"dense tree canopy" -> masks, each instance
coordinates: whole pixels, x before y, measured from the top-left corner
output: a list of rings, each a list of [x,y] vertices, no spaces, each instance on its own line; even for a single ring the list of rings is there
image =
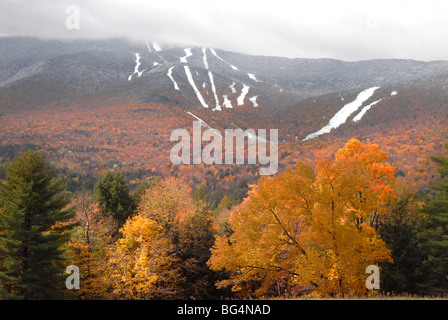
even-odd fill
[[[224,297],[299,296],[303,295],[326,296],[353,295],[358,296],[368,294],[366,267],[377,264],[381,271],[379,293],[447,294],[448,209],[448,160],[443,157],[431,157],[432,161],[439,166],[436,181],[426,194],[387,162],[386,154],[376,144],[365,144],[353,138],[332,156],[318,156],[312,165],[301,161],[274,176],[259,178],[257,184],[249,185],[247,180],[230,181],[228,190],[218,188],[218,177],[225,171],[211,167],[203,181],[174,177],[141,179],[138,187],[131,194],[125,176],[118,170],[104,174],[90,190],[80,190],[67,200],[61,180],[41,153],[29,151],[6,166],[4,180],[0,184],[0,298],[42,299],[59,297],[65,283],[65,266],[72,264],[79,267],[81,288],[71,292],[73,297],[84,299],[195,299]]]
[[[249,295],[254,288],[256,295],[266,294],[273,288],[282,288],[289,291],[299,288],[312,288],[316,294],[328,295],[356,293],[361,294],[366,292],[365,281],[365,270],[367,266],[383,260],[391,260],[389,251],[374,229],[378,216],[385,214],[387,204],[394,199],[394,191],[389,185],[394,179],[395,169],[386,163],[386,155],[375,145],[365,145],[354,139],[348,142],[345,147],[338,152],[334,160],[321,160],[315,169],[299,162],[294,169],[290,169],[272,178],[262,179],[251,192],[249,197],[231,214],[230,223],[233,233],[230,237],[221,236],[217,238],[209,264],[214,271],[224,269],[232,273],[229,280],[223,281],[220,285],[231,285],[233,289]]]

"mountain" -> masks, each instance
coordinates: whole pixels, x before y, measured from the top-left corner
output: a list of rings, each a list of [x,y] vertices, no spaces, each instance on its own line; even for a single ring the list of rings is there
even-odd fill
[[[414,86],[432,86],[436,84],[448,92],[448,61],[425,62],[409,60],[376,60],[349,62],[330,59],[294,59],[275,57],[254,56],[210,48],[191,47],[187,48],[171,47],[164,48],[154,43],[134,43],[119,39],[90,41],[46,41],[33,38],[0,38],[0,88],[2,96],[18,87],[36,89],[40,86],[53,88],[49,94],[48,101],[59,99],[63,93],[72,98],[114,93],[117,98],[131,97],[142,100],[172,101],[190,108],[201,106],[214,110],[235,107],[252,98],[254,106],[261,105],[270,110],[294,105],[307,98],[316,97],[335,92],[347,93],[376,86],[396,89]],[[73,89],[69,94],[67,88]]]
[[[160,125],[170,128],[186,126],[199,117],[209,126],[221,130],[228,128],[279,128],[279,141],[295,143],[284,155],[285,163],[292,163],[310,143],[314,143],[314,148],[324,141],[340,141],[354,136],[364,139],[375,139],[387,144],[395,138],[413,130],[419,130],[422,139],[441,137],[446,132],[448,96],[448,61],[419,61],[394,59],[347,62],[333,59],[311,59],[256,56],[210,48],[167,45],[150,42],[136,43],[121,39],[99,40],[47,40],[23,37],[2,37],[0,41],[0,120],[5,124],[7,119],[18,122],[14,127],[2,128],[3,143],[0,156],[6,158],[8,147],[20,145],[33,145],[41,147],[45,143],[33,136],[23,139],[29,125],[58,112],[64,112],[67,119],[76,112],[112,112],[107,121],[127,119],[118,107],[112,111],[109,107],[139,105],[130,113],[144,117],[151,115],[164,120]],[[121,132],[130,136],[129,146],[134,138],[123,123]],[[53,134],[45,133],[47,138],[56,139]],[[57,137],[69,138],[61,131]],[[33,127],[35,131],[42,127],[41,123]],[[428,143],[423,141],[425,153]],[[13,131],[22,132],[22,138]],[[53,145],[53,149],[56,153],[59,147]]]

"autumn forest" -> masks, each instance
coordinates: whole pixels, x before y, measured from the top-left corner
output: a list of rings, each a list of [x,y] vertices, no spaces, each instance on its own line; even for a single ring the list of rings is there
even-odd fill
[[[153,103],[88,109],[61,110],[44,116],[37,110],[15,115],[2,114],[4,125],[1,130],[3,162],[0,174],[0,294],[1,298],[46,299],[183,299],[339,297],[358,297],[405,294],[425,296],[445,296],[448,290],[447,269],[447,189],[448,163],[445,131],[416,132],[416,139],[432,141],[412,146],[412,134],[401,145],[385,139],[359,140],[321,140],[305,144],[285,142],[279,148],[279,172],[273,176],[258,176],[258,167],[253,165],[174,165],[169,162],[169,134],[175,126],[190,128],[191,119],[180,108],[173,106],[166,112],[160,112],[164,106]],[[65,268],[68,264],[79,267],[79,288],[67,290]],[[366,267],[379,266],[381,280],[378,289],[367,289]],[[414,155],[419,157],[417,163],[408,162]],[[405,150],[415,150],[406,156]],[[160,120],[168,125],[159,126]]]
[[[51,43],[13,38],[9,54],[14,64],[12,85],[0,85],[0,299],[134,300],[363,299],[405,297],[446,298],[448,293],[448,103],[443,62],[429,63],[375,60],[351,64],[340,61],[264,58],[204,48],[172,48],[141,54],[141,63],[132,52],[143,47],[112,41],[109,47],[95,43]],[[260,175],[261,163],[249,164],[248,151],[259,151],[245,143],[244,163],[220,164],[174,164],[169,155],[176,142],[171,139],[172,131],[182,129],[193,135],[193,121],[200,119],[202,129],[222,133],[227,129],[278,130],[278,171],[272,175]],[[354,121],[354,111],[337,128],[308,140],[304,137],[327,125],[355,102],[366,89],[372,93],[357,108],[367,110],[360,121]],[[25,47],[58,66],[35,74],[43,65],[24,67],[16,55],[28,56]],[[377,79],[377,67],[391,76],[403,77],[403,83]],[[265,82],[255,80],[220,56],[257,73]],[[216,104],[216,110],[202,106],[198,96]],[[430,77],[421,83],[410,79],[417,74]],[[224,96],[233,103],[221,107],[220,98]],[[282,69],[285,62],[292,70]],[[382,87],[370,87],[378,81]]]
[[[446,314],[448,291],[448,1],[290,1],[197,1],[0,0],[0,298],[1,316],[21,319],[76,316],[110,320],[122,313],[129,318],[236,319],[345,318],[403,319],[408,311],[413,317]]]

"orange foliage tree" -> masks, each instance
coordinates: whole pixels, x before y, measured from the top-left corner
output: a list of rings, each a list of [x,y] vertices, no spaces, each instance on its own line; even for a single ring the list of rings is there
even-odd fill
[[[362,294],[366,293],[365,281],[366,277],[365,270],[367,266],[382,261],[391,261],[390,252],[376,232],[375,227],[379,216],[385,214],[388,205],[394,198],[394,192],[390,185],[394,180],[395,169],[386,163],[386,154],[378,149],[377,145],[365,145],[353,138],[336,154],[335,159],[319,160],[315,169],[298,161],[295,170],[289,169],[273,177],[260,179],[258,184],[250,193],[248,198],[232,212],[229,223],[233,231],[231,236],[218,236],[212,251],[212,255],[208,263],[212,270],[227,270],[231,276],[226,280],[219,282],[218,286],[232,286],[233,290],[245,294],[265,295],[275,288],[281,293],[307,289],[318,295],[327,295]]]

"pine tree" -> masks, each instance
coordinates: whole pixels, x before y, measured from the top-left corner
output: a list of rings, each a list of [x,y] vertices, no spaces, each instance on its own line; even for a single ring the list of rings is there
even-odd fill
[[[425,282],[421,284],[422,291],[426,293],[435,293],[439,294],[448,292],[448,158],[438,157],[430,157],[430,159],[439,165],[438,172],[445,178],[441,182],[429,187],[439,193],[423,207],[423,212],[428,215],[427,223],[424,229],[420,234],[420,238],[424,240],[421,250],[425,253],[427,258],[424,262],[424,269],[426,276]]]
[[[69,237],[69,231],[73,226],[65,222],[73,216],[73,211],[66,208],[69,202],[62,192],[64,188],[61,179],[56,178],[56,173],[50,166],[43,155],[34,151],[28,151],[19,157],[7,167],[6,183],[0,183],[0,289],[3,298],[12,299],[45,299],[54,298],[59,290],[64,288],[65,282],[65,271],[63,253],[63,247]]]

